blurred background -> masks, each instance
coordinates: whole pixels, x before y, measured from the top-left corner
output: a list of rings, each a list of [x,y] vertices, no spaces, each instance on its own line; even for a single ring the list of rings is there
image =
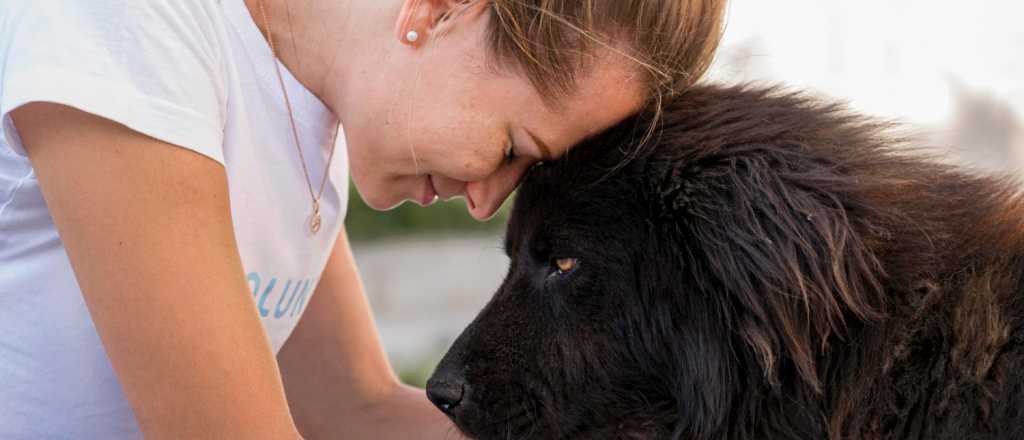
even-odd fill
[[[1024,3],[1007,0],[960,2],[945,0],[731,0],[723,43],[708,78],[721,83],[752,82],[780,84],[845,101],[860,112],[901,121],[925,143],[954,161],[997,172],[1019,173],[1024,157]],[[420,386],[451,342],[482,308],[501,281],[508,265],[500,246],[507,205],[491,222],[479,223],[468,217],[462,201],[440,203],[425,209],[408,204],[383,214],[368,209],[353,191],[346,222],[359,268],[388,354],[403,380]]]

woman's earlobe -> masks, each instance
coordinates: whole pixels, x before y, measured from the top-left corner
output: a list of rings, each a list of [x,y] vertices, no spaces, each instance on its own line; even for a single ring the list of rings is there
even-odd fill
[[[475,10],[477,14],[486,12],[486,2],[478,2],[478,0],[404,0],[395,25],[396,36],[403,45],[417,47],[423,44],[432,36],[438,37],[450,30],[457,18],[464,17],[466,13]]]
[[[421,0],[405,0],[397,18],[395,25],[394,34],[401,44],[408,46],[416,47],[420,45],[423,40],[430,25],[431,5],[431,1]]]
[[[404,29],[400,29],[397,36],[398,36],[401,44],[415,48],[423,44],[426,39],[427,30],[411,26]]]

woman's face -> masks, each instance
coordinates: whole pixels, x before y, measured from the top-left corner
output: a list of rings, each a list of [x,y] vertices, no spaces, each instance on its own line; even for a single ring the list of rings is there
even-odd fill
[[[640,107],[644,98],[637,71],[624,57],[609,50],[597,53],[591,68],[580,78],[578,87],[570,96],[559,98],[554,105],[543,99],[523,73],[496,69],[486,44],[487,14],[484,1],[445,21],[430,22],[436,11],[416,12],[416,7],[436,7],[436,2],[421,1],[403,8],[393,37],[370,57],[369,63],[358,70],[358,87],[346,90],[344,124],[353,181],[364,200],[375,209],[389,209],[408,199],[426,206],[436,198],[465,197],[472,217],[488,219],[515,187],[524,173],[534,163],[559,157],[573,145],[627,117]],[[420,39],[410,44],[404,37],[410,28],[419,31]],[[445,35],[432,42],[430,33]]]

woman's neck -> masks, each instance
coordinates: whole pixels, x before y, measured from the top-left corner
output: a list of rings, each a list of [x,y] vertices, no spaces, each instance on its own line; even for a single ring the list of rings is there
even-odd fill
[[[340,113],[341,91],[347,88],[344,82],[353,76],[345,73],[358,63],[372,39],[388,36],[387,13],[392,2],[377,0],[362,1],[324,0],[244,0],[250,14],[268,42],[272,39],[275,52],[278,58],[298,80],[336,114]],[[267,31],[268,23],[272,34],[268,37]],[[261,11],[261,2],[266,14]]]

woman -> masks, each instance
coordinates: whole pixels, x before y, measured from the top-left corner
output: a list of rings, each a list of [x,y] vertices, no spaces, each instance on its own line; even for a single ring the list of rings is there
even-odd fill
[[[349,172],[362,197],[374,208],[386,209],[409,199],[427,205],[436,198],[464,197],[474,218],[489,218],[531,164],[562,155],[571,145],[696,80],[706,68],[718,39],[723,5],[715,0],[356,0],[87,1],[11,0],[0,5],[0,115],[4,124],[0,158],[0,438],[298,438],[445,438],[453,429],[418,390],[401,385],[394,376],[380,346],[342,226]]]

